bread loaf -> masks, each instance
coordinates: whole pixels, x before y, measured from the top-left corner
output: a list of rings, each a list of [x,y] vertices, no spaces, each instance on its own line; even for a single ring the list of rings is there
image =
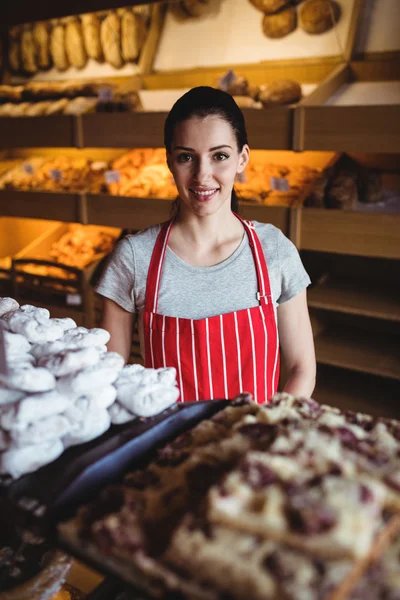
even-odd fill
[[[270,38],[280,38],[284,37],[296,29],[297,23],[297,15],[294,7],[290,7],[273,14],[265,14],[262,23],[263,33]]]
[[[121,24],[119,16],[114,12],[110,12],[101,24],[101,29],[100,33],[101,37],[101,43],[104,56],[107,62],[116,68],[121,68],[124,63],[121,53]]]
[[[68,20],[65,31],[65,46],[68,59],[71,65],[81,70],[87,63],[87,55],[84,44],[81,22],[77,19]]]
[[[233,96],[233,97],[237,105],[241,108],[256,108],[258,107],[256,102],[251,97],[242,95]]]
[[[241,76],[237,76],[234,80],[228,87],[226,90],[228,93],[234,96],[247,96],[249,91],[249,85],[248,81],[245,77]]]
[[[92,13],[81,15],[84,44],[88,57],[101,62],[104,58],[101,45],[100,36],[100,20],[97,14]]]
[[[266,14],[271,14],[276,12],[280,10],[290,4],[290,0],[250,0],[251,4],[258,10]]]
[[[56,68],[60,71],[65,71],[70,66],[66,51],[65,44],[65,29],[63,23],[58,23],[53,26],[50,38],[50,51],[53,62]]]
[[[17,26],[12,28],[9,33],[8,59],[8,63],[11,71],[15,73],[20,71],[21,67],[20,44],[20,40],[21,28]]]
[[[33,74],[37,72],[37,68],[35,47],[32,30],[31,26],[25,26],[22,32],[20,41],[22,69],[28,74]]]
[[[38,22],[33,25],[33,38],[35,46],[35,51],[37,64],[39,68],[44,70],[49,68],[51,66],[50,51],[50,40],[49,29],[47,23],[43,22]]]
[[[300,12],[299,17],[300,21],[300,25],[305,32],[312,34],[320,34],[325,32],[332,28],[339,19],[341,14],[341,9],[339,4],[334,0],[307,0],[300,8]]]
[[[189,16],[194,17],[199,17],[205,15],[209,10],[210,0],[182,0],[181,4],[183,5],[183,9],[187,12]]]
[[[129,62],[137,60],[140,50],[140,41],[139,20],[130,9],[123,9],[121,17],[121,31],[122,55],[125,61]]]
[[[289,104],[298,101],[301,97],[302,93],[300,84],[298,82],[291,80],[277,80],[279,81],[272,82],[261,88],[258,98],[265,107],[273,105]]]

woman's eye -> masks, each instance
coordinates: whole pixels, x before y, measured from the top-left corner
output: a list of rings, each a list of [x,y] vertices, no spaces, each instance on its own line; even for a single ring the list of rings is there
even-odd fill
[[[183,163],[189,162],[192,160],[192,156],[190,154],[184,153],[182,153],[178,155],[178,162]]]
[[[229,157],[230,156],[225,153],[219,152],[214,155],[214,159],[218,161],[222,161],[228,159]]]

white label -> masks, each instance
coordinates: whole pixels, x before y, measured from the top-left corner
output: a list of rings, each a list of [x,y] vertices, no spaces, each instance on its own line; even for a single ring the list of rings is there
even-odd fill
[[[54,181],[61,181],[63,177],[62,172],[61,170],[57,169],[51,169],[50,172],[50,178]]]
[[[82,297],[80,294],[69,293],[66,297],[66,304],[70,306],[74,306],[81,305],[82,301]]]
[[[221,90],[226,91],[227,91],[230,86],[236,79],[237,78],[235,73],[233,70],[229,70],[223,77],[219,79],[219,86]]]
[[[5,341],[3,333],[3,327],[1,323],[0,325],[0,374],[6,376],[8,375],[8,369],[6,352]]]
[[[100,87],[98,94],[98,97],[99,101],[104,102],[109,102],[113,100],[113,88],[109,86]]]
[[[119,183],[120,181],[120,171],[118,170],[109,170],[105,172],[105,179],[107,184],[115,183]]]
[[[290,185],[288,179],[284,178],[272,177],[270,177],[270,184],[271,190],[276,191],[285,192],[289,192],[290,190]]]
[[[32,164],[28,163],[23,163],[22,167],[25,174],[32,175],[34,172],[34,168]]]

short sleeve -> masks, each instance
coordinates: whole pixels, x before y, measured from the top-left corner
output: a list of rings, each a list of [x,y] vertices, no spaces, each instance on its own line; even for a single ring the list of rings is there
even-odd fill
[[[101,295],[112,300],[127,311],[132,313],[136,312],[134,290],[135,268],[134,253],[129,238],[125,237],[117,244],[109,258],[98,283],[94,290]]]
[[[281,278],[281,293],[277,301],[279,305],[291,299],[308,286],[311,282],[310,278],[303,265],[298,251],[294,244],[281,232],[279,232],[278,241],[278,256]]]

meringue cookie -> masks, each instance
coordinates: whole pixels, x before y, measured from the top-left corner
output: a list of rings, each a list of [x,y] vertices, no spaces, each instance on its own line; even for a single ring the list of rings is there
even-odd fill
[[[96,328],[88,329],[84,327],[78,327],[65,333],[63,340],[68,347],[69,343],[75,344],[77,347],[98,346],[102,346],[108,343],[110,336],[109,332],[101,328]]]
[[[115,402],[117,391],[115,387],[111,385],[90,394],[88,394],[77,397],[74,401],[70,403],[64,414],[70,421],[73,427],[77,424],[86,419],[86,414],[93,412],[104,410],[111,406]]]
[[[69,398],[60,394],[55,390],[52,391],[30,395],[13,404],[3,408],[0,414],[0,425],[6,430],[23,429],[27,427],[29,423],[33,423],[47,417],[62,413],[68,408],[71,402]]]
[[[71,428],[69,420],[63,415],[53,415],[32,423],[29,423],[24,429],[14,429],[10,431],[10,436],[13,446],[20,447],[39,444],[43,442],[61,438],[69,432]]]
[[[128,384],[118,387],[117,398],[120,403],[128,410],[136,416],[147,417],[156,415],[175,403],[179,397],[179,389],[176,387],[165,387],[164,385],[151,383],[142,385],[138,387],[132,384]]]
[[[35,368],[28,364],[12,368],[10,368],[7,376],[0,375],[0,381],[6,386],[13,389],[34,393],[37,392],[45,392],[55,388],[56,384],[56,381],[52,373],[42,368]]]
[[[118,402],[115,402],[107,409],[111,419],[111,423],[116,425],[125,423],[135,419],[135,415],[134,415]]]
[[[117,379],[124,362],[124,358],[117,353],[109,352],[96,364],[70,375],[60,378],[57,383],[57,387],[60,392],[69,395],[82,395],[89,394],[95,390],[111,384]]]
[[[4,331],[4,337],[6,354],[7,358],[11,358],[13,356],[23,355],[30,352],[31,346],[28,340],[22,335],[18,333],[13,333],[10,331]]]
[[[63,442],[66,448],[70,446],[82,443],[87,442],[98,437],[108,430],[110,423],[110,417],[108,411],[106,410],[87,411],[85,419],[75,426],[71,432],[63,436]]]
[[[58,325],[54,323],[48,318],[26,314],[16,311],[8,321],[8,327],[12,332],[21,334],[27,338],[31,343],[42,343],[50,341],[54,341],[62,337],[64,333],[63,329]]]
[[[95,347],[88,347],[84,348],[62,351],[48,356],[44,356],[38,360],[38,365],[47,369],[57,377],[69,375],[84,368],[96,364],[100,359],[99,353]]]
[[[60,439],[49,441],[34,445],[26,446],[22,448],[11,448],[0,455],[0,472],[9,474],[15,479],[26,473],[34,471],[42,466],[51,462],[60,456],[64,450],[64,446]]]
[[[26,396],[26,393],[22,391],[9,388],[0,383],[0,407],[6,406],[15,402]]]
[[[19,303],[15,300],[13,298],[7,297],[2,297],[4,298],[0,298],[0,317],[1,317],[7,313],[17,310],[19,307]]]
[[[63,330],[64,331],[68,331],[77,327],[77,325],[75,321],[71,318],[51,318],[51,322],[52,322],[60,326]]]

